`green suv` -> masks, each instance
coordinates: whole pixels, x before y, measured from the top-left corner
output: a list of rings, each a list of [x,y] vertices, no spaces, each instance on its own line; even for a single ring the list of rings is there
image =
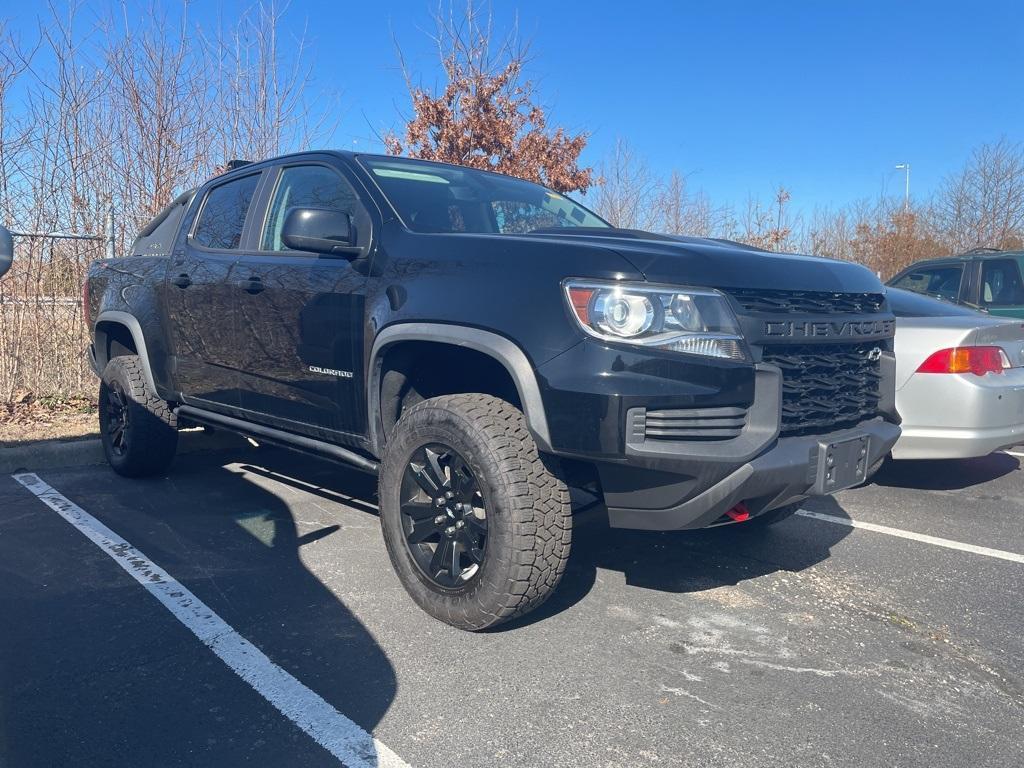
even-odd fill
[[[957,256],[919,261],[887,281],[889,286],[908,290],[977,309],[993,315],[1024,318],[1024,281],[1021,276],[1024,265],[1024,251],[1001,251],[993,249],[976,249]]]

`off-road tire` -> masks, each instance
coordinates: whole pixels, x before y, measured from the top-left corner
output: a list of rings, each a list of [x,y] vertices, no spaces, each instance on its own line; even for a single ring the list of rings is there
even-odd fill
[[[147,387],[140,359],[136,354],[113,357],[106,366],[101,377],[99,396],[99,419],[102,444],[109,464],[118,474],[128,477],[140,477],[160,474],[168,468],[175,456],[178,438],[177,419],[166,403]],[[126,416],[124,426],[125,444],[120,447],[115,444],[113,424],[117,419],[112,413],[116,408],[111,401],[122,394]]]
[[[533,611],[553,593],[565,570],[571,543],[571,507],[568,489],[553,458],[540,454],[519,410],[506,401],[486,394],[463,394],[430,398],[405,411],[388,440],[379,477],[380,516],[384,538],[394,567],[406,591],[423,610],[443,622],[465,630],[482,630]],[[463,587],[444,588],[429,578],[416,563],[407,544],[402,515],[402,480],[414,454],[428,444],[444,444],[458,453],[480,487],[486,509],[488,529],[484,559],[475,578]]]
[[[800,503],[795,503],[771,510],[752,518],[745,523],[740,524],[745,526],[764,527],[772,526],[782,522],[791,517],[800,509]]]

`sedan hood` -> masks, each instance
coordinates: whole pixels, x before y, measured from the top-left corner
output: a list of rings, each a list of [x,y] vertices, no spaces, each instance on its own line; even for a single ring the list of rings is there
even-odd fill
[[[582,242],[617,252],[651,282],[722,288],[775,288],[787,290],[864,293],[880,293],[885,290],[874,274],[862,266],[853,263],[817,257],[769,252],[730,241],[662,235],[634,230],[580,229],[537,230],[532,236],[563,239],[578,244]]]

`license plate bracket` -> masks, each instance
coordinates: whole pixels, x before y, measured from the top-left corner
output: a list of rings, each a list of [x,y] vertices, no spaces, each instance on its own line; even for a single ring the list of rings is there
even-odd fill
[[[866,434],[831,443],[819,443],[818,451],[817,474],[815,488],[817,494],[830,494],[859,484],[866,479],[870,454],[870,438]]]

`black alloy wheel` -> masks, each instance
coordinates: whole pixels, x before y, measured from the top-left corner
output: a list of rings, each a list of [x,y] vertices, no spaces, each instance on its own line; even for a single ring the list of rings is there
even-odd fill
[[[407,464],[402,481],[400,510],[405,542],[416,566],[431,582],[445,589],[462,589],[479,577],[486,556],[488,526],[486,505],[478,483],[467,463],[454,449],[439,443],[431,443],[417,449]]]
[[[386,444],[378,480],[380,518],[385,544],[398,578],[413,600],[432,616],[452,626],[477,632],[534,610],[553,592],[566,568],[571,544],[571,502],[558,462],[540,454],[521,411],[511,403],[481,392],[432,397],[404,409]]]
[[[105,390],[105,402],[101,405],[105,410],[105,428],[109,438],[110,450],[117,456],[123,456],[127,453],[129,446],[128,441],[130,418],[129,399],[123,387],[119,381],[113,380]]]

